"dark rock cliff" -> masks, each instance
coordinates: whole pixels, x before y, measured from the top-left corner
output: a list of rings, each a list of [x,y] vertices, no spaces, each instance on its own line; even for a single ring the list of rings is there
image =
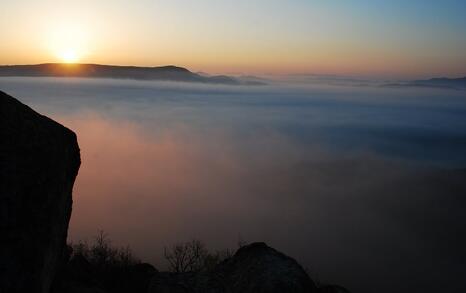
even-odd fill
[[[46,117],[39,114],[7,94],[0,92],[0,242],[0,293],[48,292],[53,278],[65,249],[68,225],[72,206],[72,189],[80,164],[80,156],[76,136],[72,131]]]

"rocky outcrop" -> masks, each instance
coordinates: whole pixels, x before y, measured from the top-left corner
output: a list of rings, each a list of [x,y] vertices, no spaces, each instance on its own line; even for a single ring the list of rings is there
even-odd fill
[[[76,135],[70,130],[48,118],[39,114],[5,93],[0,92],[0,234],[0,293],[7,293],[44,293],[49,291],[50,285],[62,256],[65,252],[67,232],[72,206],[72,189],[80,164],[80,158]]]
[[[293,259],[269,247],[264,243],[253,243],[239,249],[232,258],[226,260],[218,265],[214,270],[210,272],[179,274],[159,273],[153,279],[148,292],[155,293],[161,292],[166,293],[230,293],[307,293],[318,292],[318,290],[313,282],[301,266]]]

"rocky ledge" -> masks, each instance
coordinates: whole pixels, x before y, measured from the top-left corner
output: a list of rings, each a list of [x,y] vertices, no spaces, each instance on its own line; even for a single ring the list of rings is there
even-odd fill
[[[44,293],[48,291],[66,246],[67,231],[72,207],[72,189],[80,164],[80,154],[76,136],[72,131],[33,110],[12,97],[0,91],[0,231],[1,235],[0,248],[0,293]]]

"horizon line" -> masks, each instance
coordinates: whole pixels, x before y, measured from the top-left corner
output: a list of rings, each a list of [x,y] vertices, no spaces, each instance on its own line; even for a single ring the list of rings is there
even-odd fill
[[[380,76],[376,76],[368,74],[356,74],[358,73],[350,74],[327,73],[305,72],[279,73],[255,73],[253,74],[241,72],[213,72],[206,70],[192,70],[188,67],[173,64],[144,66],[140,65],[116,64],[90,63],[84,62],[42,62],[38,63],[14,64],[0,64],[0,67],[29,66],[52,65],[75,66],[87,65],[88,66],[100,66],[119,67],[142,68],[173,68],[184,69],[192,73],[201,74],[203,73],[211,75],[223,75],[244,76],[248,75],[261,77],[259,76],[286,76],[291,77],[295,76],[299,77],[312,76],[319,77],[352,78],[372,80],[377,79],[375,80],[387,79]],[[424,79],[444,78],[445,79],[455,79],[466,78],[466,73],[462,74],[456,74],[430,75]],[[412,79],[400,78],[399,80],[414,80]]]

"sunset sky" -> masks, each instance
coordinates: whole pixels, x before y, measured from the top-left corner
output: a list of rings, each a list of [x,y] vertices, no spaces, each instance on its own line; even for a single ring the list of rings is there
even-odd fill
[[[177,0],[95,0],[71,1],[46,0],[38,1],[17,0],[2,2],[0,13],[0,64],[25,64],[68,61],[72,62],[151,66],[171,64],[187,67],[192,70],[219,73],[272,74],[311,73],[408,78],[415,77],[447,76],[454,77],[466,75],[466,1],[457,0],[431,1],[376,1],[362,0],[357,1],[267,0],[240,0],[236,1],[208,0],[187,1]]]

